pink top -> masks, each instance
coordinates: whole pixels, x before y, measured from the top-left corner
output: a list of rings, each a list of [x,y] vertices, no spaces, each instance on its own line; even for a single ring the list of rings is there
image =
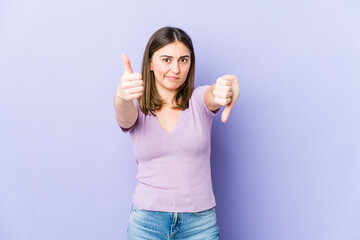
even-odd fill
[[[212,121],[214,116],[218,114],[219,110],[213,112],[208,109],[204,101],[204,93],[209,86],[201,86],[194,89],[192,96],[189,101],[189,108],[180,112],[177,124],[173,131],[169,133],[162,128],[156,116],[146,115],[141,111],[136,100],[134,102],[138,109],[139,114],[136,122],[129,130],[121,128],[123,131],[129,133],[134,147],[134,156],[138,166],[138,172],[137,176],[138,182],[133,199],[133,204],[138,207],[148,210],[156,211],[175,212],[197,212],[211,208],[216,205],[212,187],[210,163],[210,142]]]

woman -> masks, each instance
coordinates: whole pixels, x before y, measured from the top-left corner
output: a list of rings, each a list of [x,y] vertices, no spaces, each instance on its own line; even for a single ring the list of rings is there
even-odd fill
[[[211,86],[201,86],[194,89],[195,57],[191,38],[180,28],[164,27],[155,32],[149,40],[144,53],[142,65],[142,73],[133,73],[128,56],[124,54],[122,56],[125,67],[124,73],[115,95],[114,100],[117,121],[122,130],[130,134],[134,147],[134,157],[138,164],[137,185],[133,199],[133,203],[127,235],[127,239],[219,239],[218,229],[215,212],[215,200],[212,188],[210,164],[210,146],[211,126],[213,118],[218,113],[221,106],[226,106],[222,116],[223,123],[227,121],[230,111],[240,95],[240,89],[236,76],[228,75],[221,77]]]

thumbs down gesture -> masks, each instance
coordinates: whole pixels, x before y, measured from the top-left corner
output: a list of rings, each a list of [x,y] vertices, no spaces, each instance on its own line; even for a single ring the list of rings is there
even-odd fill
[[[240,95],[240,89],[239,82],[237,77],[233,75],[224,75],[226,76],[219,77],[217,80],[213,91],[214,101],[218,104],[225,107],[221,117],[223,123],[227,122],[228,119],[231,111],[234,106]]]

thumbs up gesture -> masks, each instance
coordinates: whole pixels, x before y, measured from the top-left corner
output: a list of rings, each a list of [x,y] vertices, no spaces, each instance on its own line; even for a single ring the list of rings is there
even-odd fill
[[[120,83],[118,86],[116,93],[116,97],[118,97],[124,100],[129,101],[135,99],[136,99],[142,95],[144,90],[142,76],[140,73],[133,73],[129,57],[125,54],[122,54],[122,58],[124,65],[124,72]]]
[[[213,93],[214,97],[214,101],[222,106],[226,106],[222,114],[221,120],[225,123],[228,119],[229,115],[236,102],[240,95],[240,88],[238,80],[236,76],[232,75],[226,75],[217,79]]]

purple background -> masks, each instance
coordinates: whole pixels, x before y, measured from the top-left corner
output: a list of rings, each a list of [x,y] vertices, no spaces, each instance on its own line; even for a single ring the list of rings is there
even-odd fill
[[[132,61],[133,70],[139,71],[143,52],[148,38],[158,28],[169,25],[183,28],[192,36],[197,56],[196,85],[212,84],[220,76],[231,73],[238,76],[241,88],[241,96],[227,123],[223,125],[219,116],[214,120],[212,138],[213,185],[217,201],[217,213],[222,239],[265,240],[360,240],[360,113],[359,109],[360,75],[360,2],[353,0],[323,1],[319,0],[293,1],[285,0],[263,1],[258,0],[244,1],[117,1],[69,0],[57,1],[41,0],[27,1],[1,0],[0,8],[0,240],[72,240],[125,239],[132,195],[136,184],[136,166],[129,136],[122,133],[116,124],[112,100],[123,71],[121,53],[126,52]]]

